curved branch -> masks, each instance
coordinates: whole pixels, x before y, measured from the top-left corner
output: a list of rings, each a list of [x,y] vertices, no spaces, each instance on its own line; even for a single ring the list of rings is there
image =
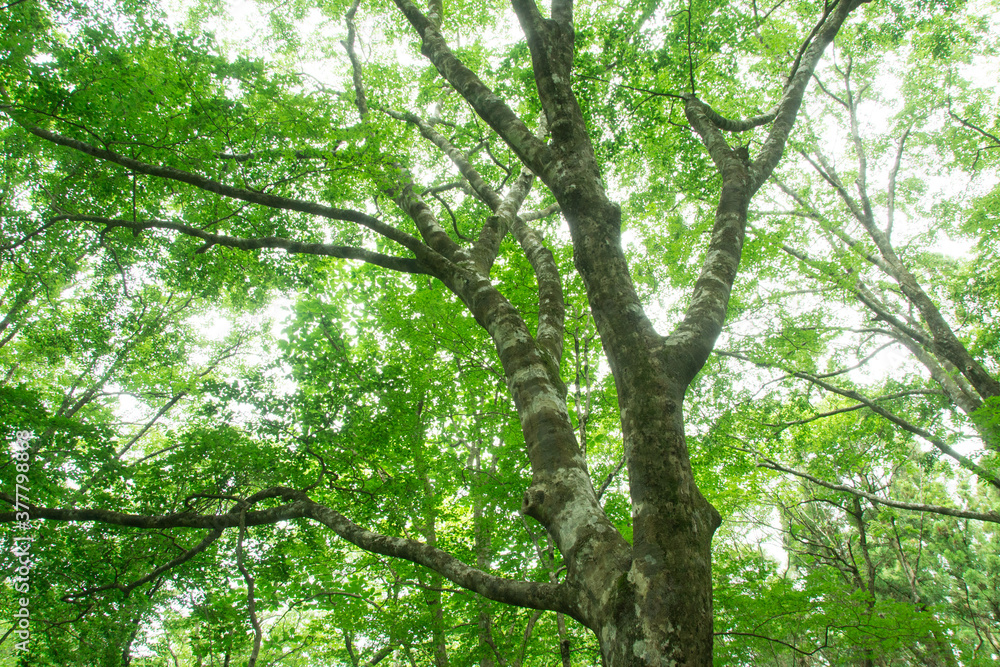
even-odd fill
[[[751,637],[783,645],[802,655],[811,656],[822,650],[828,646],[829,626],[826,629],[826,638],[823,644],[818,646],[812,650],[808,651],[801,649],[790,643],[774,638],[754,633],[733,631],[721,632],[716,632],[714,636],[732,636]]]
[[[435,263],[436,272],[431,272],[450,286],[454,284],[448,278],[453,278],[454,268],[453,262],[461,262],[469,259],[467,251],[450,237],[439,222],[435,214],[420,195],[415,192],[411,173],[400,165],[397,188],[386,191],[397,205],[407,214],[417,227],[422,237],[430,248],[444,261]]]
[[[14,250],[28,242],[33,237],[43,233],[47,229],[58,220],[58,218],[54,218],[33,230],[18,240],[0,246],[0,250]]]
[[[427,567],[460,586],[493,600],[522,607],[562,612],[580,620],[580,616],[570,598],[570,593],[564,586],[551,583],[518,581],[488,574],[466,564],[444,551],[417,541],[377,534],[362,528],[330,508],[310,502],[306,515],[330,528],[342,538],[367,551],[393,557],[401,558]]]
[[[805,216],[820,223],[823,228],[834,235],[852,250],[858,254],[867,261],[883,270],[888,276],[892,273],[884,260],[868,252],[861,243],[850,235],[828,218],[819,212],[782,180],[778,178],[772,179],[784,193],[793,199],[802,210]]]
[[[848,493],[860,498],[864,498],[875,504],[910,511],[925,512],[950,516],[996,523],[1000,523],[1000,514],[993,512],[985,513],[940,506],[891,500],[850,486],[832,483],[825,481],[805,472],[784,466],[755,452],[744,450],[759,457],[758,466],[794,475],[807,480],[817,485],[833,490]]]
[[[623,455],[616,466],[608,474],[597,492],[597,497],[600,499],[609,487],[626,463],[626,457]]]
[[[766,426],[777,429],[784,429],[793,426],[801,425],[839,414],[860,410],[869,407],[863,403],[858,403],[853,405],[816,414],[810,417],[775,424],[765,423]],[[933,395],[941,393],[925,390],[912,390],[893,393],[876,397],[873,401],[884,401],[916,395]]]
[[[204,240],[206,244],[197,250],[196,254],[204,253],[214,245],[218,245],[248,251],[265,248],[283,249],[292,254],[306,254],[364,261],[377,266],[399,272],[415,274],[430,274],[429,270],[417,259],[390,256],[356,247],[335,245],[322,243],[305,243],[277,237],[243,238],[211,233],[187,224],[156,220],[133,221],[86,215],[63,215],[61,219],[82,222],[93,222],[105,225],[107,229],[118,228],[126,228],[138,231],[150,229],[169,229]]]
[[[865,211],[858,204],[850,194],[834,168],[822,153],[816,152],[816,157],[819,163],[806,153],[800,150],[800,153],[820,175],[824,179],[833,187],[856,219],[864,225],[867,219]]]
[[[719,350],[718,354],[742,360],[760,367],[772,367],[779,368],[794,377],[805,380],[830,392],[846,397],[863,404],[870,410],[903,429],[927,441],[943,453],[956,461],[963,467],[977,475],[983,481],[1000,490],[1000,476],[984,468],[969,458],[963,455],[945,442],[928,431],[906,420],[878,405],[872,400],[855,391],[842,388],[825,381],[815,375],[782,367],[776,364],[766,364],[737,353]]]
[[[556,202],[540,210],[521,213],[520,218],[525,222],[530,222],[543,219],[560,212],[561,208]]]
[[[10,104],[0,104],[0,110],[29,133],[54,144],[66,147],[107,162],[119,165],[137,173],[182,182],[200,189],[226,197],[260,205],[275,209],[301,212],[333,220],[356,223],[402,245],[418,256],[425,254],[427,249],[420,240],[362,212],[323,205],[318,203],[230,186],[197,174],[174,168],[148,164],[102,148],[43,129],[18,116]]]
[[[155,516],[129,514],[100,509],[72,509],[44,508],[22,502],[21,507],[26,507],[32,519],[73,522],[96,522],[142,529],[158,529],[183,527],[219,530],[233,527],[266,525],[298,518],[312,519],[330,528],[339,536],[363,550],[410,561],[427,567],[460,586],[493,600],[517,606],[561,612],[580,620],[580,615],[570,590],[563,585],[515,580],[488,574],[461,561],[447,552],[418,541],[378,534],[362,528],[334,510],[310,500],[303,492],[285,487],[272,487],[261,491],[238,504],[234,511],[220,515],[201,515],[186,513]],[[280,498],[287,503],[265,510],[245,511],[248,505],[270,498]],[[0,523],[15,523],[16,512],[0,513]],[[0,499],[14,506],[15,498],[0,492]]]
[[[706,103],[702,102],[704,106],[707,117],[715,126],[722,130],[734,133],[742,133],[772,122],[776,118],[778,111],[777,107],[769,112],[745,119],[730,119],[719,114]]]
[[[162,574],[182,564],[202,552],[221,537],[224,531],[223,529],[215,529],[207,535],[195,546],[166,563],[156,568],[148,574],[135,581],[125,585],[117,584],[109,584],[62,596],[64,601],[85,597],[101,591],[115,589],[121,590],[126,597],[135,589],[153,580]]]
[[[454,260],[461,249],[446,233],[420,195],[414,191],[412,176],[406,167],[396,163],[397,174],[393,184],[383,188],[383,192],[391,198],[415,223],[422,237],[431,248],[450,260]],[[348,53],[352,66],[352,73],[358,111],[363,123],[367,123],[369,108],[367,104],[362,68],[354,47],[355,39],[354,16],[360,0],[356,0],[346,16],[349,32],[348,40],[341,43]],[[420,119],[415,116],[408,118],[404,115],[382,110],[390,116],[420,124]],[[434,274],[443,279],[441,272]],[[440,270],[442,262],[436,262]]]

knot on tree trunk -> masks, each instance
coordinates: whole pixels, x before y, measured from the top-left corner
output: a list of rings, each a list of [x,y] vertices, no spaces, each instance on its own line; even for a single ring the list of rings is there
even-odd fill
[[[523,514],[538,519],[541,508],[545,501],[545,491],[537,488],[529,487],[524,493],[521,510]]]

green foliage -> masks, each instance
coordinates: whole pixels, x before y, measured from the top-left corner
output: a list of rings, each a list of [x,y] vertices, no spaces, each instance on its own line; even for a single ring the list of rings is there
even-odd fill
[[[437,280],[329,258],[215,246],[163,229],[112,228],[80,217],[180,221],[194,228],[241,238],[278,237],[398,253],[388,242],[363,227],[243,202],[107,164],[37,139],[4,115],[0,124],[0,433],[32,432],[31,501],[42,507],[90,507],[143,515],[222,514],[263,488],[293,487],[372,532],[429,542],[493,574],[531,581],[559,581],[565,572],[551,539],[519,512],[530,477],[521,430],[493,344],[461,303]],[[885,340],[886,318],[863,309],[854,290],[859,283],[914,327],[921,322],[870,258],[878,253],[839,192],[804,158],[825,150],[843,183],[877,182],[868,204],[884,217],[891,201],[884,186],[905,137],[893,198],[897,249],[972,355],[995,376],[1000,363],[1000,209],[995,82],[975,81],[974,68],[995,60],[996,32],[985,7],[942,2],[871,2],[840,36],[777,180],[753,210],[726,332],[688,396],[688,443],[700,489],[725,517],[715,550],[717,665],[987,665],[996,658],[1000,578],[997,524],[900,510],[773,470],[777,463],[817,479],[903,502],[997,512],[996,492],[929,442],[969,451],[979,469],[996,473],[1000,407],[994,397],[966,411],[900,343]],[[406,124],[379,112],[360,124],[348,61],[339,45],[349,2],[288,2],[268,7],[253,45],[236,44],[224,28],[225,2],[193,2],[178,19],[151,2],[24,1],[0,8],[0,99],[39,127],[142,161],[201,175],[225,186],[357,209],[416,233],[384,192],[405,167],[454,240],[477,234],[489,211],[458,186],[452,164]],[[420,566],[357,550],[317,523],[296,520],[229,530],[188,559],[158,570],[207,539],[204,529],[135,530],[82,523],[35,522],[31,653],[16,658],[9,641],[0,644],[0,665],[217,665],[247,663],[254,645],[246,594],[251,576],[264,637],[257,664],[328,665],[389,664],[435,665],[443,647],[452,664],[556,665],[567,641],[573,666],[599,664],[596,638],[573,620],[485,601]],[[682,316],[713,225],[718,181],[704,148],[686,125],[680,96],[692,88],[724,116],[747,117],[769,110],[816,14],[816,3],[641,2],[584,4],[577,8],[576,89],[606,183],[620,201],[631,277],[662,331]],[[610,522],[631,542],[631,511],[618,399],[562,225],[547,219],[533,221],[556,257],[568,315],[561,372],[571,418]],[[509,184],[520,168],[516,158],[416,54],[418,45],[389,2],[374,2],[357,13],[369,105],[427,115],[458,151],[473,157],[488,184]],[[443,29],[461,57],[534,128],[540,111],[529,52],[502,4],[472,0],[447,7]],[[537,279],[515,240],[506,236],[491,277],[532,328],[537,327]],[[0,633],[7,630],[16,599],[8,581],[0,585]],[[857,144],[844,103],[850,93],[865,107]],[[730,139],[755,153],[767,134],[760,128]],[[553,198],[539,186],[524,207],[542,210]],[[14,467],[0,462],[0,493],[13,488]]]

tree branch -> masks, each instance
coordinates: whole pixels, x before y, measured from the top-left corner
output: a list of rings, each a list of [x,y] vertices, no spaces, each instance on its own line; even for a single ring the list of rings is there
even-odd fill
[[[413,113],[405,112],[397,112],[392,110],[380,109],[383,113],[391,117],[411,124],[418,128],[421,134],[441,150],[458,168],[460,172],[472,188],[473,192],[494,211],[498,208],[501,202],[501,197],[484,181],[482,177],[465,156],[443,135],[436,130],[428,123]]]
[[[801,56],[794,65],[783,95],[777,106],[777,113],[770,130],[758,157],[753,163],[751,169],[753,190],[756,191],[769,177],[780,160],[803,98],[804,92],[819,60],[826,48],[832,41],[850,12],[869,0],[835,0],[827,8],[810,38],[804,42],[804,49],[800,52]]]
[[[488,217],[480,230],[478,238],[471,251],[472,258],[481,272],[485,275],[489,275],[498,253],[500,245],[503,239],[514,224],[519,210],[533,183],[534,175],[525,168],[515,181],[506,196],[501,199],[497,198],[496,206],[491,206],[494,214]]]
[[[940,506],[891,500],[847,485],[837,484],[825,481],[805,472],[784,466],[756,452],[740,448],[736,448],[752,454],[758,458],[758,466],[794,475],[807,480],[819,486],[833,490],[847,493],[870,501],[874,504],[910,511],[925,512],[995,523],[1000,523],[1000,514],[993,512],[985,513]]]
[[[907,431],[920,437],[957,462],[963,467],[979,476],[982,481],[1000,489],[1000,476],[982,467],[950,446],[945,441],[922,428],[877,405],[874,401],[852,390],[844,389],[823,380],[815,375],[782,367],[776,364],[768,364],[756,361],[739,353],[718,350],[718,354],[742,360],[761,367],[776,367],[795,377],[805,380],[830,392],[846,397],[863,404],[870,410]]]
[[[420,257],[426,253],[426,247],[420,240],[385,223],[372,216],[356,211],[328,206],[318,203],[230,186],[200,175],[174,168],[148,164],[38,127],[15,113],[11,104],[0,104],[0,110],[28,132],[54,144],[66,147],[110,163],[116,164],[138,173],[185,183],[206,191],[226,197],[260,205],[279,210],[297,211],[333,220],[356,223],[398,243]]]
[[[730,119],[719,114],[706,103],[699,100],[704,107],[705,113],[710,122],[721,130],[736,133],[742,133],[767,124],[773,121],[777,115],[778,109],[776,108],[766,113],[755,116],[745,119]]]
[[[538,302],[539,312],[536,339],[540,346],[550,354],[557,370],[563,354],[563,335],[565,324],[565,304],[563,295],[562,278],[551,252],[538,232],[530,227],[520,218],[514,218],[513,233],[530,263],[535,274],[538,288]]]
[[[551,150],[533,135],[531,131],[503,100],[498,96],[458,59],[450,49],[439,31],[411,0],[394,0],[397,6],[417,32],[422,41],[421,51],[435,66],[444,78],[466,99],[476,112],[511,147],[521,160],[537,174],[550,163]]]
[[[215,531],[233,527],[266,525],[298,518],[310,518],[330,528],[340,537],[366,551],[407,560],[427,567],[461,587],[497,601],[523,607],[561,612],[580,620],[580,615],[570,590],[563,585],[515,580],[488,574],[468,565],[446,552],[418,541],[378,534],[361,528],[336,511],[310,500],[303,492],[286,487],[270,487],[251,496],[238,504],[234,511],[220,515],[200,515],[189,512],[155,516],[129,514],[100,509],[68,509],[46,508],[22,502],[32,518],[69,522],[95,522],[149,530],[172,528],[206,528]],[[244,509],[258,501],[280,497],[286,504],[264,510],[248,511]],[[16,512],[0,513],[0,523],[15,523]],[[5,493],[0,493],[0,499],[13,506],[16,499]]]
[[[775,178],[774,181],[783,192],[794,200],[803,210],[806,216],[820,223],[823,229],[833,234],[852,250],[869,262],[883,270],[886,274],[891,276],[891,270],[883,260],[867,251],[864,246],[856,239],[852,237],[840,227],[820,213],[779,178]]]
[[[246,567],[244,561],[244,549],[243,544],[247,529],[245,521],[245,506],[240,510],[240,521],[236,552],[238,569],[242,575],[247,585],[247,608],[253,631],[253,641],[252,650],[247,663],[247,667],[255,667],[262,643],[262,632],[261,625],[256,612],[255,587],[255,580]]]
[[[362,67],[355,51],[356,29],[354,19],[361,0],[356,0],[346,14],[345,19],[348,29],[348,38],[341,43],[346,50],[352,66],[352,73],[355,92],[355,103],[362,119],[367,116],[368,108],[362,73]]]
[[[1000,147],[1000,137],[990,133],[969,121],[958,116],[949,108],[948,112],[950,117],[956,120],[964,126],[976,132],[985,138],[989,139],[994,145],[994,147]]]
[[[419,260],[385,255],[360,248],[319,243],[305,243],[277,237],[241,238],[211,233],[186,224],[157,220],[133,221],[86,215],[62,215],[61,219],[82,222],[92,222],[105,225],[107,229],[124,228],[140,231],[151,229],[169,229],[206,241],[205,245],[197,250],[196,254],[204,253],[214,245],[218,245],[248,251],[266,248],[283,249],[292,254],[305,254],[359,260],[394,271],[415,274],[429,274],[430,272]]]
[[[857,404],[816,414],[810,417],[797,420],[782,422],[778,424],[764,424],[768,427],[783,429],[793,426],[805,424],[832,416],[867,408],[868,406],[862,402]],[[940,392],[934,392],[926,390],[912,390],[883,395],[872,399],[874,401],[884,401],[916,395],[940,394]]]
[[[887,217],[885,234],[887,239],[891,237],[894,222],[895,208],[896,186],[897,175],[900,168],[906,141],[912,129],[912,123],[907,127],[899,141],[897,151],[893,165],[890,172],[887,190]]]
[[[787,254],[795,258],[824,276],[838,285],[853,292],[858,299],[875,314],[877,318],[886,322],[903,335],[924,346],[928,349],[932,349],[933,340],[927,333],[902,321],[883,304],[859,278],[853,277],[849,271],[841,275],[823,263],[811,258],[803,252],[781,243],[781,249]]]
[[[115,589],[122,591],[126,597],[135,589],[155,579],[164,573],[182,564],[202,552],[221,537],[224,531],[223,529],[215,529],[207,535],[195,546],[189,549],[170,561],[156,568],[148,574],[135,581],[125,585],[114,583],[85,590],[77,593],[73,593],[63,596],[64,602],[88,596],[101,591]]]
[[[558,611],[580,619],[579,613],[571,602],[570,594],[564,585],[536,582],[517,581],[487,574],[462,562],[446,552],[417,541],[378,534],[365,530],[330,508],[310,502],[305,514],[330,528],[341,537],[364,550],[388,556],[400,558],[425,566],[460,586],[496,601],[529,608]]]

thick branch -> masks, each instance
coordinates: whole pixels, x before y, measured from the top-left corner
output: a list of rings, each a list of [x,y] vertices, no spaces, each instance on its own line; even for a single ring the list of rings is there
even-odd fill
[[[239,526],[240,512],[217,515],[200,515],[188,512],[165,515],[136,515],[100,509],[67,509],[38,507],[28,503],[28,511],[32,520],[39,519],[64,522],[96,522],[142,529],[153,530],[172,528],[197,528],[215,530]],[[306,503],[298,501],[293,503],[246,513],[246,526],[264,525],[306,516]],[[12,523],[15,519],[15,512],[0,513],[0,523]],[[4,493],[0,493],[0,499],[14,506],[14,498]]]
[[[565,307],[562,285],[562,278],[552,254],[539,233],[530,227],[520,218],[515,218],[513,232],[534,271],[538,287],[539,302],[538,328],[536,334],[537,341],[552,357],[554,363],[557,369],[562,358],[565,320]]]
[[[564,586],[538,582],[519,581],[488,574],[467,565],[448,553],[418,541],[382,535],[361,528],[336,511],[312,501],[300,491],[283,487],[271,487],[255,494],[239,505],[244,507],[268,498],[282,498],[287,503],[270,509],[244,512],[238,509],[223,515],[201,515],[186,513],[156,516],[128,514],[103,509],[67,509],[45,508],[27,504],[27,509],[32,519],[73,522],[96,522],[149,530],[184,527],[217,530],[234,527],[267,525],[298,518],[310,518],[327,526],[344,539],[364,550],[388,556],[401,558],[430,568],[462,587],[497,601],[523,607],[556,611],[579,617],[569,591]],[[0,513],[0,523],[14,523],[16,512]],[[0,492],[0,499],[14,506],[15,498]]]
[[[882,259],[874,263],[897,282],[906,297],[920,313],[932,336],[932,340],[916,338],[936,354],[956,366],[975,388],[983,399],[1000,395],[1000,382],[989,373],[968,351],[941,314],[939,309],[892,247],[888,234],[876,225],[863,186],[860,182],[862,201],[861,207],[852,198],[832,167],[823,156],[817,154],[821,166],[816,164],[809,156],[805,156],[824,179],[832,185],[848,206],[854,216],[862,225],[882,255]],[[896,168],[902,152],[902,140],[892,175],[894,181]],[[855,136],[855,142],[859,144],[858,151],[862,150],[859,137]]]
[[[536,138],[531,131],[506,103],[487,86],[453,54],[439,31],[428,17],[423,14],[411,0],[395,0],[396,5],[403,13],[422,39],[421,51],[435,66],[441,74],[514,151],[522,161],[537,174],[550,163],[551,151],[544,143]]]
[[[723,178],[723,187],[709,248],[689,306],[682,321],[668,339],[667,344],[689,359],[680,377],[690,379],[702,366],[721,329],[742,249],[749,200],[770,175],[780,160],[810,78],[825,48],[833,39],[849,12],[861,3],[854,0],[843,0],[834,7],[832,14],[826,11],[810,44],[803,52],[777,106],[770,132],[757,159],[750,163],[748,155],[739,155],[731,148],[710,116],[708,107],[692,95],[687,98],[685,112],[694,130],[700,135]]]
[[[471,252],[474,261],[481,272],[485,275],[489,275],[498,253],[501,242],[513,225],[519,210],[532,185],[534,177],[532,173],[525,169],[514,182],[510,190],[502,200],[497,198],[495,207],[491,205],[494,214],[488,217],[481,229],[477,240]]]
[[[410,173],[400,166],[398,188],[388,192],[396,203],[413,221],[427,245],[443,258],[448,264],[438,264],[440,270],[433,273],[449,285],[454,284],[445,277],[452,273],[452,262],[469,261],[468,252],[451,238],[439,222],[433,211],[415,191]]]
[[[941,361],[926,349],[915,341],[897,331],[892,331],[892,335],[914,355],[928,370],[933,378],[942,388],[946,396],[965,413],[971,416],[974,412],[982,406],[982,400],[963,376],[947,361]]]
[[[557,204],[551,204],[543,209],[536,211],[525,212],[520,215],[521,219],[526,222],[531,222],[537,220],[543,219],[560,212],[560,206]]]
[[[849,13],[868,0],[840,0],[830,5],[818,25],[821,26],[797,63],[789,80],[782,97],[777,106],[777,113],[760,153],[751,168],[754,192],[765,182],[779,162],[801,105],[804,93],[818,62],[826,48],[832,41]]]
[[[414,191],[412,175],[404,165],[397,164],[396,184],[382,188],[414,222],[425,242],[433,249],[448,259],[443,262],[439,261],[435,262],[439,271],[433,274],[443,279],[449,268],[449,261],[457,260],[461,249],[438,223],[433,213],[422,198]],[[358,5],[358,0],[346,16],[349,29],[349,40],[342,42],[351,60],[356,102],[362,122],[367,124],[368,110],[361,64],[355,53],[353,18]],[[383,110],[387,115],[416,124],[427,137],[439,145],[445,153],[450,155],[457,152],[446,139],[413,114],[402,114]],[[463,173],[471,183],[470,175]]]
[[[968,351],[965,346],[958,338],[942,315],[938,307],[920,285],[915,276],[896,254],[884,232],[877,227],[873,221],[863,221],[866,229],[887,262],[893,269],[893,275],[907,299],[917,308],[933,337],[931,349],[939,356],[955,365],[969,381],[983,399],[1000,395],[1000,382],[989,373]]]
[[[723,180],[710,241],[701,270],[683,318],[666,340],[667,349],[671,351],[673,372],[683,386],[687,385],[705,363],[723,326],[744,243],[748,206],[753,194],[752,184],[746,161],[739,158],[729,146],[721,132],[708,118],[706,105],[691,95],[685,103],[685,113],[694,130],[700,135]]]
[[[713,125],[721,130],[736,133],[742,133],[767,124],[773,121],[777,115],[777,108],[773,109],[769,112],[745,119],[730,119],[719,114],[706,103],[702,102],[704,106],[706,115]]]
[[[420,542],[377,534],[363,529],[332,509],[315,503],[309,503],[306,515],[324,524],[343,538],[361,548],[374,553],[401,558],[426,566],[462,587],[497,601],[530,608],[554,610],[573,615],[574,610],[569,601],[568,592],[561,586],[536,582],[527,582],[508,579],[487,574],[467,565],[448,553]]]
[[[534,78],[540,101],[548,122],[555,150],[564,154],[577,153],[589,158],[592,151],[585,124],[572,87],[572,72],[574,56],[574,37],[571,2],[561,3],[563,14],[561,18],[556,16],[557,3],[553,3],[553,17],[550,21],[543,16],[534,0],[512,0],[512,5],[526,38],[532,60]],[[551,188],[553,174],[536,171]]]
[[[355,103],[362,119],[367,116],[368,110],[366,95],[363,80],[361,63],[355,52],[356,30],[354,19],[361,0],[356,0],[346,14],[345,19],[348,29],[348,37],[342,44],[347,52],[352,66],[352,73],[355,92]]]

